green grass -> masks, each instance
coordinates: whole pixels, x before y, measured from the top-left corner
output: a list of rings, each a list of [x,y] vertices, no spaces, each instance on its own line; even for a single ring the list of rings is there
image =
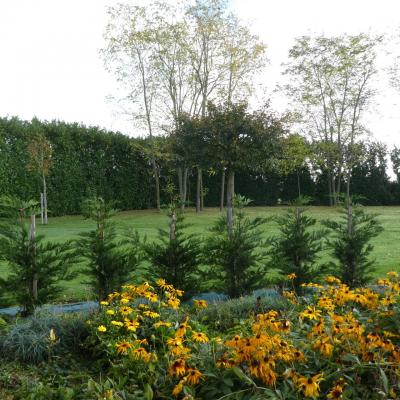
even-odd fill
[[[400,248],[399,244],[400,234],[400,207],[365,207],[368,212],[377,213],[385,231],[371,242],[374,246],[373,257],[376,261],[377,276],[381,276],[391,270],[399,270],[400,260]],[[132,228],[137,230],[141,236],[146,235],[149,242],[157,238],[158,228],[166,228],[168,221],[165,213],[158,213],[152,210],[142,210],[136,211],[122,212],[115,217],[118,228],[121,232],[126,228]],[[91,222],[79,216],[68,216],[62,217],[50,218],[48,226],[38,225],[38,232],[45,234],[48,240],[61,241],[78,238],[78,234],[87,230],[93,226]],[[208,209],[197,215],[193,209],[188,209],[186,213],[186,221],[191,225],[187,231],[204,236],[209,235],[208,231],[212,224],[221,214],[218,209]],[[64,283],[65,291],[64,295],[65,299],[84,299],[90,297],[90,290],[81,282],[85,279],[81,276],[73,280]],[[308,213],[319,220],[327,218],[339,218],[338,210],[327,207],[310,207]],[[246,209],[250,216],[272,216],[284,211],[286,207],[254,207]],[[270,222],[264,226],[265,238],[279,231],[275,223]],[[0,276],[4,276],[8,270],[7,264],[0,264]],[[323,259],[328,259],[329,255],[325,252]]]

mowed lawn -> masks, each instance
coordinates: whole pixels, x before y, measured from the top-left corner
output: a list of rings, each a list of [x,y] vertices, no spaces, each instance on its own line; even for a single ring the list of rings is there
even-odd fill
[[[369,212],[376,213],[385,230],[373,240],[374,249],[372,257],[375,261],[377,270],[376,275],[381,276],[391,270],[400,270],[400,206],[391,207],[364,207]],[[168,218],[164,212],[158,213],[153,210],[139,210],[119,213],[115,218],[118,230],[122,233],[126,229],[136,229],[142,237],[146,235],[148,241],[157,240],[158,228],[168,228]],[[80,216],[67,216],[63,217],[50,218],[47,226],[38,225],[37,230],[45,235],[48,240],[61,242],[66,240],[79,238],[79,233],[91,229],[94,224]],[[218,209],[210,208],[198,214],[192,209],[185,210],[186,222],[190,224],[187,230],[202,237],[210,236],[209,229],[217,218],[222,215]],[[62,283],[65,288],[62,300],[80,299],[81,300],[90,298],[90,290],[83,282],[85,277],[79,276],[72,281]],[[326,207],[308,207],[309,214],[319,220],[329,218],[336,219],[340,218],[339,210]],[[256,216],[271,217],[285,211],[286,207],[251,207],[246,210],[250,216]],[[278,233],[278,227],[275,222],[270,221],[263,226],[264,236],[266,238]],[[3,263],[0,267],[0,276],[4,276],[9,271],[8,266]],[[320,261],[329,261],[329,252],[324,251]]]

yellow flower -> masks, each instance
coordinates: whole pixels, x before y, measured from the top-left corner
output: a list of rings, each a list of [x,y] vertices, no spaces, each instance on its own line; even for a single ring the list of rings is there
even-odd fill
[[[100,304],[104,306],[108,306],[109,304],[109,302],[105,301],[101,301]]]
[[[142,347],[140,347],[138,348],[133,350],[132,353],[133,357],[140,360],[140,359],[146,362],[152,361],[151,360],[152,357],[151,354],[147,352],[147,350]]]
[[[144,311],[143,314],[145,316],[147,316],[151,318],[156,318],[160,317],[160,314],[157,313],[152,311]]]
[[[180,300],[175,297],[172,297],[168,299],[168,304],[171,308],[175,309],[179,308],[180,302]]]
[[[194,385],[198,384],[200,380],[203,376],[203,374],[199,371],[195,369],[191,369],[189,370],[188,371],[188,375],[186,376],[186,380],[189,385]]]
[[[200,308],[207,308],[208,306],[208,304],[206,300],[193,300],[195,307]]]
[[[300,316],[302,319],[307,318],[311,320],[317,320],[321,315],[321,311],[316,309],[315,307],[308,306],[307,309],[300,313]]]
[[[151,302],[156,302],[158,301],[158,297],[157,294],[150,292],[146,292],[145,294],[144,292],[144,297],[148,299]]]
[[[123,326],[123,322],[113,320],[112,322],[111,320],[111,324],[115,326],[121,327]]]
[[[152,325],[156,328],[163,327],[170,327],[173,325],[169,322],[160,321],[155,323]]]
[[[124,306],[119,309],[121,310],[119,310],[122,315],[128,315],[132,313],[133,311],[134,310],[130,307],[128,306]]]
[[[97,329],[98,331],[103,333],[107,331],[107,328],[103,325],[99,325]]]
[[[126,298],[122,298],[120,301],[120,304],[126,305],[125,304],[129,303],[130,299]]]
[[[342,395],[344,390],[344,387],[346,384],[343,378],[340,378],[330,390],[328,393],[327,398],[330,399],[342,399]]]
[[[169,338],[167,341],[168,346],[173,347],[183,346],[183,342],[182,338],[178,337],[176,338]]]
[[[293,280],[297,278],[297,275],[294,273],[292,273],[286,276],[288,278],[286,279]]]
[[[51,342],[55,342],[57,339],[57,337],[55,333],[54,329],[50,329],[49,338]]]
[[[193,331],[191,337],[193,341],[201,343],[205,343],[209,341],[208,337],[203,333],[201,332],[197,332]]]
[[[185,321],[180,324],[176,332],[176,336],[179,337],[183,337],[186,333],[188,326],[188,322],[189,318],[187,317]]]
[[[135,332],[139,326],[140,325],[138,321],[134,320],[131,320],[127,318],[125,318],[124,322],[124,326],[130,331]]]
[[[133,345],[130,343],[126,341],[123,341],[116,344],[117,349],[117,353],[120,354],[127,354],[129,349],[132,348]]]
[[[173,285],[167,284],[165,280],[163,279],[158,279],[156,282],[156,283],[161,289],[169,291],[175,290],[174,289]]]
[[[176,397],[182,392],[185,381],[185,379],[182,379],[174,388],[172,392],[172,394],[175,398]]]
[[[186,363],[184,358],[179,358],[173,362],[169,368],[169,374],[172,376],[176,375],[175,376],[179,377],[184,375],[186,371]]]
[[[341,284],[341,281],[337,278],[333,276],[327,276],[325,279],[325,281],[329,284]]]
[[[322,376],[324,374],[318,374],[312,377],[299,377],[297,381],[299,388],[303,393],[305,397],[317,397],[319,394],[319,382],[323,379]]]
[[[318,349],[322,354],[328,357],[330,357],[332,354],[334,348],[329,337],[324,337],[318,339],[313,346],[314,349]]]
[[[110,315],[114,315],[115,313],[115,311],[111,309],[110,309],[106,311],[106,314]]]
[[[175,289],[174,292],[175,295],[179,297],[182,297],[184,293],[184,292],[183,290]]]

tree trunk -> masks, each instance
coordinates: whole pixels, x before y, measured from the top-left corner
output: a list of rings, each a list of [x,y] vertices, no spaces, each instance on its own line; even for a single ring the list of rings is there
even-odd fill
[[[329,204],[332,208],[333,204],[333,200],[332,185],[331,173],[328,169],[328,190],[329,200]]]
[[[350,200],[350,189],[351,177],[351,173],[350,168],[347,174],[346,191],[346,196],[348,203]]]
[[[46,224],[48,223],[47,206],[47,188],[45,176],[43,174],[43,195],[44,213],[44,224]]]
[[[183,191],[183,172],[181,167],[179,167],[177,168],[179,192],[180,205],[183,211],[184,206]]]
[[[36,218],[35,214],[31,214],[31,220],[30,231],[29,240],[31,241],[33,246],[35,246],[36,232]],[[38,276],[36,272],[35,272],[33,277],[32,284],[32,295],[35,302],[37,301],[38,297]],[[35,252],[36,250],[34,247],[33,251]]]
[[[352,206],[350,202],[350,199],[347,199],[348,202],[347,209],[348,214],[347,217],[348,218],[347,221],[348,235],[349,237],[352,236],[353,230],[353,225],[352,218],[353,214],[352,210]]]
[[[161,210],[160,201],[160,192],[159,177],[158,168],[154,158],[153,156],[151,159],[151,161],[153,169],[153,173],[155,181],[156,197],[156,205],[157,211],[160,211]]]
[[[183,177],[183,206],[182,210],[184,208],[187,202],[187,196],[188,192],[187,188],[188,178],[188,170],[187,166],[184,170]]]
[[[332,195],[333,202],[333,206],[336,206],[337,204],[337,195],[336,191],[335,178],[333,170],[332,169],[331,177]]]
[[[170,241],[174,241],[176,238],[176,227],[177,219],[176,212],[175,209],[172,213],[170,223]]]
[[[178,169],[178,179],[180,198],[181,205],[181,210],[183,211],[185,207],[187,199],[187,189],[188,173],[188,169],[187,167],[182,170],[181,166]]]
[[[234,186],[234,179],[235,175],[234,171],[229,171],[228,173],[227,186],[227,197],[226,201],[227,213],[227,223],[228,231],[229,235],[231,235],[233,228],[234,209],[233,208]]]
[[[196,197],[196,212],[200,212],[201,210],[201,168],[199,167],[197,167],[197,178]]]
[[[225,185],[225,171],[226,170],[222,169],[221,182],[221,189],[220,206],[220,211],[222,211],[224,207]]]
[[[43,191],[40,195],[40,199],[41,213],[41,223],[43,226],[44,222],[44,198]]]
[[[203,181],[202,176],[203,178],[203,175],[201,171],[200,180],[200,211],[203,211],[204,209],[204,194]]]

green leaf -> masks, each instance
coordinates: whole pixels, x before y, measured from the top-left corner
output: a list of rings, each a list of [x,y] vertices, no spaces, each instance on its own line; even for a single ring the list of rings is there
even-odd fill
[[[144,386],[144,392],[146,400],[152,400],[154,396],[153,390],[152,389],[150,385],[151,384],[146,383]]]
[[[383,386],[385,393],[388,394],[389,392],[389,386],[388,379],[385,373],[381,367],[379,370]]]

